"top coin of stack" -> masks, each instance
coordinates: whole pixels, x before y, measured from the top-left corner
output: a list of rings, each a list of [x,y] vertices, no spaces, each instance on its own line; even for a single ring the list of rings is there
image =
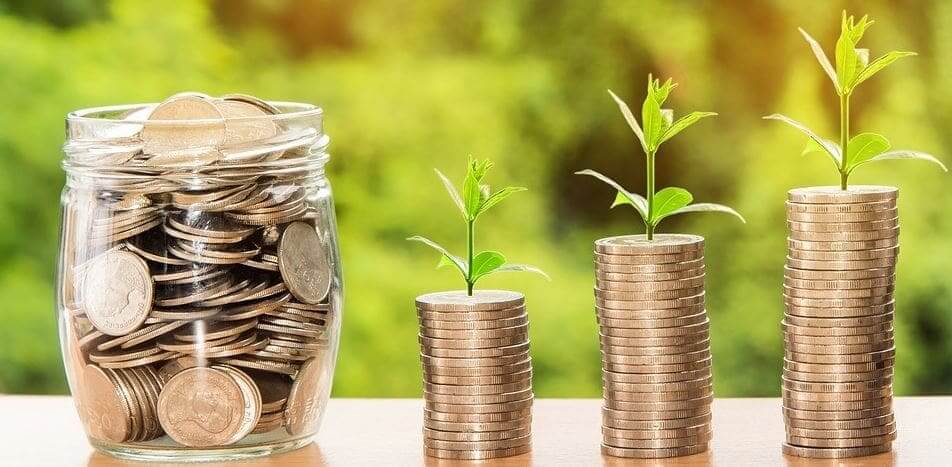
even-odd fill
[[[602,356],[604,397],[602,450],[605,455],[635,458],[658,458],[682,456],[706,451],[711,437],[711,404],[713,397],[708,321],[704,301],[704,277],[703,238],[691,235],[657,235],[652,241],[641,235],[600,239],[595,246],[596,287],[595,292]]]
[[[286,125],[271,104],[251,96],[231,95],[216,98],[196,93],[183,93],[108,122],[121,130],[69,140],[65,165],[70,179],[64,217],[63,306],[78,349],[69,361],[75,393],[90,435],[101,442],[149,441],[165,434],[186,447],[212,447],[236,443],[253,433],[271,433],[271,438],[312,433],[322,411],[333,363],[334,314],[336,250],[329,203],[318,202],[312,169],[323,137],[313,125]]]
[[[424,381],[424,445],[427,456],[452,459],[485,459],[511,456],[528,452],[530,448],[532,392],[532,373],[528,334],[528,319],[523,295],[515,292],[480,290],[469,296],[464,291],[435,293],[419,296],[416,301],[420,327],[419,338]]]
[[[828,458],[853,457],[888,452],[897,434],[892,408],[892,387],[895,350],[893,337],[895,269],[897,261],[899,225],[897,207],[897,190],[891,187],[851,186],[846,192],[834,186],[790,190],[787,203],[788,249],[784,279],[785,314],[783,323],[785,355],[782,388],[786,434],[785,453],[805,457]]]

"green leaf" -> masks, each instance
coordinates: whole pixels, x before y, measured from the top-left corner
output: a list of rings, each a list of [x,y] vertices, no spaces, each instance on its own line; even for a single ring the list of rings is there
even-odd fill
[[[476,213],[476,217],[481,214],[513,194],[518,192],[527,191],[527,188],[521,187],[506,187],[492,194],[485,199],[479,207]]]
[[[914,52],[896,51],[891,51],[874,60],[860,72],[857,76],[853,86],[854,87],[870,78],[878,72],[885,68],[900,58],[914,56],[918,55]]]
[[[881,135],[873,133],[862,133],[853,137],[849,142],[846,163],[847,172],[854,167],[886,151],[890,148],[890,144],[888,140]]]
[[[642,107],[642,121],[644,134],[647,144],[648,152],[654,151],[658,146],[663,129],[663,118],[660,106],[653,95],[649,91],[649,95],[646,97]]]
[[[648,151],[648,147],[646,143],[644,134],[641,128],[627,104],[616,95],[609,89],[608,92],[611,96],[618,106],[626,121],[646,152]]]
[[[551,278],[542,270],[536,267],[530,265],[522,264],[506,264],[494,270],[493,272],[531,272],[539,274],[551,281]]]
[[[666,130],[662,136],[659,144],[665,142],[685,129],[703,118],[718,115],[714,112],[693,112],[680,118],[669,127]]]
[[[942,170],[948,172],[946,165],[934,156],[923,152],[910,150],[895,150],[882,153],[863,162],[855,164],[853,169],[866,163],[889,160],[921,160],[931,162],[942,168]]]
[[[727,206],[713,203],[695,203],[697,204],[692,204],[679,209],[669,214],[669,216],[693,212],[720,212],[730,214],[740,219],[744,224],[746,221],[742,215],[735,210]]]
[[[865,66],[861,58],[861,52],[856,51],[856,46],[868,27],[873,23],[868,20],[868,16],[863,16],[857,24],[853,16],[849,16],[843,11],[841,23],[841,34],[837,41],[835,53],[836,67],[836,73],[839,83],[840,94],[847,94],[851,92],[858,75]]]
[[[637,194],[629,192],[618,183],[610,178],[590,169],[574,172],[578,175],[588,175],[597,178],[615,189],[617,193],[615,201],[612,205],[612,208],[621,204],[629,204],[635,208],[640,215],[642,219],[647,225],[649,221],[648,216],[648,209],[647,200],[643,197]],[[619,196],[624,200],[619,203]]]
[[[452,183],[443,173],[436,169],[434,170],[443,183],[447,191],[450,195],[454,203],[460,210],[464,218],[466,218],[467,214],[466,208],[464,204],[461,196],[456,188]]]
[[[408,237],[407,240],[419,242],[423,243],[427,245],[441,253],[441,259],[437,267],[441,267],[448,264],[455,266],[459,270],[465,281],[467,274],[468,266],[466,261],[462,258],[454,255],[440,245],[433,241],[421,236]]]
[[[651,223],[655,225],[663,218],[680,209],[690,204],[694,197],[685,189],[677,187],[668,187],[661,190],[656,193],[653,200],[654,206],[652,210],[653,216]]]
[[[493,165],[489,160],[479,161],[471,158],[469,162],[467,174],[464,182],[463,197],[467,215],[467,219],[471,220],[475,219],[482,201],[480,183],[488,170]]]
[[[822,48],[820,44],[814,39],[802,28],[798,28],[800,32],[808,43],[821,66],[833,83],[838,93],[840,90],[839,83],[836,74],[836,72]]]
[[[474,282],[481,277],[491,273],[500,267],[505,263],[505,258],[501,253],[494,251],[482,251],[473,258],[472,269],[472,276],[471,280]]]
[[[799,122],[781,114],[772,114],[762,118],[766,119],[779,120],[797,129],[806,135],[819,145],[833,160],[837,167],[840,167],[841,153],[841,149],[835,144],[818,136],[807,127]]]

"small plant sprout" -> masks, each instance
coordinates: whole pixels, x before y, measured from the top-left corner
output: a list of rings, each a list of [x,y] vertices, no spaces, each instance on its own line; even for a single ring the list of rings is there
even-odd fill
[[[467,255],[465,259],[452,254],[440,245],[422,236],[412,236],[408,240],[421,242],[438,251],[441,255],[438,267],[450,265],[458,269],[466,283],[468,295],[472,296],[475,283],[481,278],[493,273],[522,271],[535,272],[549,278],[541,269],[526,264],[507,264],[504,256],[496,251],[483,251],[475,254],[474,241],[476,220],[484,213],[497,204],[515,193],[527,190],[521,187],[506,187],[492,193],[489,186],[481,183],[493,163],[488,160],[478,161],[470,157],[464,182],[462,195],[448,178],[438,170],[434,169],[466,222],[467,230]]]
[[[861,133],[850,138],[850,99],[856,87],[900,58],[917,55],[913,52],[892,51],[870,61],[869,50],[856,47],[866,30],[874,22],[863,16],[858,22],[843,10],[841,22],[841,33],[835,47],[835,68],[830,62],[819,43],[801,28],[800,32],[808,43],[821,66],[832,82],[840,101],[840,143],[822,138],[800,122],[780,114],[773,114],[763,118],[783,121],[809,136],[810,140],[803,154],[818,152],[828,154],[840,174],[840,185],[843,190],[848,189],[848,177],[857,167],[871,162],[900,159],[918,159],[935,163],[947,172],[946,166],[934,156],[922,152],[910,150],[890,150],[891,145],[884,136],[874,133]]]
[[[703,118],[717,115],[712,112],[693,112],[674,121],[673,111],[662,107],[670,93],[677,85],[669,79],[663,83],[649,75],[647,93],[642,108],[642,122],[640,126],[627,104],[610,90],[608,91],[639,141],[647,159],[646,178],[646,198],[628,191],[618,183],[606,176],[595,171],[586,169],[575,173],[581,175],[590,175],[604,182],[618,191],[612,207],[623,205],[630,205],[639,213],[646,227],[647,240],[652,240],[657,226],[665,218],[682,213],[713,211],[731,214],[745,222],[742,216],[732,208],[714,203],[700,203],[692,204],[693,196],[687,189],[676,187],[668,187],[655,192],[655,158],[660,145]]]

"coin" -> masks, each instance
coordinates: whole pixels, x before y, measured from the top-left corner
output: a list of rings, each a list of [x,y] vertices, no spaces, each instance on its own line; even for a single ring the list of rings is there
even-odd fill
[[[698,259],[703,256],[703,250],[696,250],[677,253],[665,254],[622,255],[604,254],[595,251],[594,256],[596,262],[603,265],[653,265],[677,263],[681,263]]]
[[[427,382],[435,384],[464,385],[486,385],[507,384],[530,378],[532,377],[532,370],[529,368],[522,371],[492,375],[454,376],[435,374],[425,374],[424,377]]]
[[[834,225],[840,225],[844,227],[840,230],[814,230],[818,231],[871,231],[898,227],[898,211],[895,207],[887,210],[846,213],[819,213],[787,212],[788,226],[791,230],[810,231],[811,227],[805,224]],[[823,227],[815,226],[811,228],[823,229]],[[847,227],[847,223],[856,225]],[[859,224],[868,224],[864,226]]]
[[[455,339],[442,339],[423,336],[418,336],[418,340],[422,346],[449,349],[478,349],[509,346],[521,344],[527,341],[528,335],[524,333],[497,338],[477,339],[469,339],[465,340]]]
[[[798,410],[823,411],[864,410],[879,407],[891,402],[891,397],[886,397],[874,399],[867,399],[855,401],[808,401],[791,399],[784,397],[783,402],[784,407]]]
[[[596,306],[596,316],[600,318],[611,319],[620,319],[629,320],[633,319],[642,320],[652,320],[657,319],[661,320],[691,316],[704,312],[705,308],[703,303],[677,308],[654,310],[617,310]]]
[[[666,290],[645,292],[631,291],[623,291],[607,290],[596,288],[595,291],[596,296],[603,300],[638,301],[648,301],[675,300],[684,297],[691,297],[703,293],[704,289],[703,285],[690,288],[674,290]]]
[[[531,407],[528,406],[507,411],[479,413],[465,413],[436,411],[428,408],[424,408],[424,420],[430,420],[443,422],[460,423],[493,423],[510,422],[515,420],[520,422],[531,416]]]
[[[152,305],[153,288],[146,263],[133,253],[121,251],[110,251],[95,259],[86,270],[83,282],[83,306],[86,314],[96,329],[108,335],[119,336],[132,331],[139,327],[147,318]]]
[[[524,313],[523,314],[512,318],[506,318],[495,320],[455,321],[420,319],[420,323],[421,329],[425,328],[445,330],[481,330],[507,328],[524,325],[528,324],[528,315]]]
[[[888,434],[861,438],[836,438],[830,439],[810,438],[788,435],[786,439],[788,443],[793,445],[820,448],[851,448],[869,446],[876,446],[891,443],[896,437],[896,432],[894,431]]]
[[[629,235],[599,239],[595,243],[596,252],[614,255],[648,255],[677,253],[696,250],[703,248],[704,241],[703,237],[694,235],[674,234],[659,234],[649,241],[645,235]]]
[[[609,400],[615,401],[634,402],[641,403],[668,402],[699,399],[713,395],[713,387],[709,385],[683,391],[669,390],[661,392],[630,392],[614,390],[607,388],[604,391],[604,397]]]
[[[894,346],[894,340],[890,339],[874,344],[842,345],[822,345],[800,344],[793,342],[785,341],[785,348],[791,352],[797,353],[820,354],[832,354],[836,355],[843,354],[860,354],[885,350]]]
[[[172,97],[154,108],[142,129],[140,136],[144,142],[143,151],[148,154],[160,154],[180,150],[207,147],[215,147],[225,141],[226,133],[224,117],[210,100],[198,96],[185,95]],[[201,120],[201,125],[192,122],[175,123],[184,120]]]
[[[784,387],[782,391],[784,399],[804,401],[823,402],[843,402],[858,401],[870,399],[887,397],[892,395],[892,388],[890,384],[884,387],[860,392],[839,392],[835,393],[827,392],[819,392],[797,391]]]
[[[448,441],[424,437],[424,446],[427,448],[448,450],[467,451],[506,449],[525,445],[530,442],[530,435],[526,435],[514,438],[510,438],[501,440],[483,441]]]
[[[604,354],[618,355],[649,356],[650,355],[673,355],[684,354],[704,350],[710,348],[710,339],[704,339],[696,342],[679,345],[663,346],[643,346],[639,347],[635,346],[621,346],[603,343],[600,348]]]
[[[886,199],[887,200],[862,203],[836,204],[831,203],[827,204],[807,204],[788,201],[784,203],[788,212],[830,213],[846,213],[865,212],[889,210],[896,207],[896,198]]]
[[[666,328],[623,328],[601,327],[601,333],[606,336],[611,337],[640,338],[653,338],[674,337],[688,335],[705,332],[709,330],[709,320],[705,320],[697,324]]]
[[[657,310],[681,308],[704,304],[705,295],[703,291],[695,295],[665,300],[621,300],[609,299],[596,295],[595,303],[597,307],[606,309],[639,311],[644,310]]]
[[[530,394],[530,397],[520,400],[498,403],[474,404],[467,404],[441,403],[425,401],[425,408],[431,411],[455,413],[453,414],[468,413],[466,414],[509,412],[523,409],[531,407],[533,399]]]
[[[471,297],[464,291],[441,292],[422,295],[416,298],[416,304],[419,311],[448,312],[446,316],[452,316],[461,313],[480,311],[486,312],[508,310],[524,305],[524,295],[515,292],[495,290],[476,290]]]
[[[788,201],[793,203],[812,204],[848,204],[878,202],[894,200],[899,192],[895,187],[860,185],[851,185],[848,190],[843,190],[839,187],[835,186],[798,188],[788,191]]]
[[[858,457],[868,456],[877,454],[886,453],[891,451],[891,444],[885,444],[874,446],[870,446],[851,448],[818,448],[794,446],[784,442],[782,448],[784,455],[822,459],[828,459]]]
[[[227,444],[233,444],[246,436],[252,432],[258,424],[260,419],[262,402],[260,393],[257,387],[251,379],[245,374],[236,368],[225,365],[215,365],[212,368],[222,371],[230,375],[239,386],[242,392],[244,405],[241,414],[241,426]]]
[[[709,333],[707,329],[701,329],[694,333],[676,336],[652,337],[643,338],[633,337],[617,337],[607,336],[600,333],[599,340],[602,345],[640,347],[663,347],[681,345],[689,345],[709,339]]]
[[[786,263],[791,268],[815,270],[860,270],[882,268],[895,268],[897,261],[896,256],[866,260],[851,260],[823,261],[805,260],[793,258],[788,255]]]
[[[603,444],[615,447],[643,449],[665,449],[692,446],[710,441],[712,437],[712,432],[708,431],[696,435],[679,438],[632,439],[611,437],[603,435]]]
[[[671,365],[688,364],[710,358],[710,352],[709,347],[701,350],[692,352],[678,354],[664,355],[649,355],[645,356],[639,355],[619,355],[603,352],[602,361],[609,364],[628,365]]]
[[[704,266],[704,261],[702,257],[696,259],[679,262],[659,264],[645,264],[641,265],[631,264],[610,264],[595,262],[595,266],[596,274],[601,273],[645,274],[664,273],[681,272],[695,270]]]
[[[479,349],[444,349],[425,346],[421,346],[421,353],[434,357],[463,358],[480,358],[501,357],[518,354],[525,354],[529,349],[529,341],[524,342],[524,343],[508,346]]]
[[[424,454],[429,457],[460,460],[481,460],[514,456],[526,453],[530,451],[531,447],[528,443],[524,445],[510,448],[496,449],[461,450],[449,449],[439,449],[428,447],[424,447]]]
[[[642,282],[657,283],[664,283],[664,281],[677,280],[687,277],[696,277],[705,275],[705,268],[703,265],[695,269],[671,272],[641,273],[621,273],[597,271],[595,276],[597,281],[631,282],[632,283]]]
[[[785,417],[785,422],[789,428],[820,430],[855,430],[883,426],[894,422],[895,418],[893,414],[889,414],[864,418],[860,418],[853,420],[818,420],[804,419]]]
[[[609,380],[603,381],[605,391],[613,392],[617,391],[634,392],[650,392],[661,393],[670,391],[677,392],[702,388],[707,388],[711,386],[712,382],[710,375],[699,379],[676,382],[662,383],[629,383],[617,382]]]
[[[889,286],[894,285],[895,281],[895,276],[885,276],[876,278],[855,280],[808,280],[792,278],[784,278],[784,285],[791,288],[818,290],[841,290],[864,289]]]
[[[453,330],[437,329],[421,325],[420,334],[427,337],[443,339],[477,340],[480,339],[493,339],[525,334],[528,332],[528,323],[505,328],[472,330]]]
[[[495,324],[501,320],[506,320],[516,318],[526,314],[524,305],[502,310],[472,311],[461,311],[452,313],[444,311],[435,311],[417,310],[418,318],[422,321],[448,322],[461,323],[488,321]]]
[[[527,425],[523,427],[499,431],[477,432],[459,432],[435,430],[430,428],[424,427],[424,437],[433,440],[461,442],[477,442],[500,441],[528,436],[530,433],[530,426]]]
[[[710,405],[713,399],[712,394],[711,396],[687,400],[659,402],[643,402],[620,401],[609,398],[605,399],[605,407],[612,409],[624,411],[659,412],[688,410]]]
[[[522,372],[531,368],[531,358],[528,357],[516,363],[494,366],[456,367],[448,367],[437,365],[431,365],[424,362],[423,365],[424,376],[428,377],[431,375],[448,376],[465,377],[488,376]]]
[[[85,424],[87,431],[92,438],[119,443],[127,441],[133,435],[132,420],[132,408],[127,397],[107,373],[95,365],[90,364],[85,366],[83,373],[82,395],[83,399],[81,406],[84,411],[81,417]]]
[[[828,232],[807,232],[790,230],[788,240],[819,242],[859,242],[884,240],[897,238],[899,234],[899,227],[888,230],[864,231]]]
[[[647,422],[654,422],[681,419],[687,419],[691,418],[711,415],[711,405],[702,403],[692,407],[683,409],[667,410],[638,411],[624,410],[617,410],[607,407],[602,407],[603,418],[610,418],[616,420]]]
[[[245,410],[245,397],[238,382],[228,374],[216,369],[201,367],[195,367],[180,372],[167,382],[160,396],[159,403],[159,419],[165,432],[177,442],[186,446],[200,447],[219,446],[227,444],[243,429],[243,414]]]
[[[893,276],[895,273],[895,268],[880,268],[860,270],[807,270],[792,268],[785,265],[784,272],[784,277],[788,278],[808,280],[859,280]]]
[[[530,427],[531,423],[531,417],[520,418],[508,421],[486,422],[448,422],[435,420],[424,417],[424,427],[433,430],[438,430],[446,432],[469,433],[496,432]]]
[[[330,284],[330,276],[326,258],[321,240],[315,228],[303,222],[295,222],[288,226],[282,235],[279,245],[279,267],[282,277],[293,295],[299,300],[305,303],[318,303],[326,297]]]
[[[623,448],[601,444],[601,451],[603,455],[625,458],[642,458],[646,459],[663,458],[680,457],[702,453],[708,450],[708,444],[705,443],[697,445],[673,448],[658,449]]]
[[[703,311],[694,315],[673,318],[661,319],[615,319],[598,317],[598,321],[599,325],[609,328],[631,328],[635,329],[658,328],[674,328],[701,324],[707,320],[707,314]]]
[[[532,397],[532,387],[508,393],[492,394],[460,395],[431,393],[424,391],[424,398],[428,404],[437,407],[436,404],[461,405],[484,405],[508,403],[526,400]]]
[[[787,324],[804,327],[862,327],[880,325],[886,323],[892,323],[894,319],[894,312],[890,311],[883,314],[859,317],[841,318],[807,318],[790,315],[785,316],[784,320]]]
[[[856,429],[812,429],[788,427],[786,431],[788,436],[799,438],[831,439],[840,439],[845,438],[849,439],[860,438],[867,438],[887,435],[896,431],[896,427],[895,422],[890,422],[880,426]]]
[[[822,422],[836,422],[852,420],[864,420],[876,418],[892,414],[892,409],[891,402],[881,406],[866,409],[850,410],[822,410],[818,411],[793,409],[788,407],[782,407],[784,417],[790,419],[794,418]]]
[[[692,417],[655,420],[629,420],[616,418],[607,414],[603,411],[603,427],[627,430],[640,430],[648,432],[653,432],[663,430],[669,430],[688,427],[692,427],[711,423],[712,417],[710,413]]]
[[[893,369],[889,367],[864,371],[858,371],[850,373],[824,373],[797,371],[785,368],[783,373],[786,378],[797,381],[819,383],[840,383],[849,382],[872,381],[887,377],[891,378],[893,374]]]
[[[840,336],[856,336],[888,332],[892,331],[892,323],[888,322],[867,326],[841,327],[806,327],[793,325],[784,321],[780,323],[786,335],[797,335],[827,337]]]
[[[531,388],[531,379],[527,379],[512,383],[489,385],[481,385],[467,386],[436,384],[424,382],[424,393],[455,395],[501,394],[522,391]]]
[[[319,392],[324,390],[329,391],[330,387],[330,372],[319,359],[312,359],[303,364],[292,385],[285,410],[288,432],[293,435],[311,432],[315,427],[324,410],[324,405],[327,399],[326,395]]]
[[[462,368],[492,367],[499,366],[508,366],[517,364],[529,360],[529,352],[524,353],[504,356],[472,358],[440,357],[433,357],[425,354],[421,354],[421,361],[425,367]]]
[[[697,436],[705,436],[712,432],[710,424],[700,424],[700,425],[666,429],[660,430],[641,430],[621,429],[602,426],[602,435],[607,439],[648,440],[658,440],[682,438],[687,438]]]

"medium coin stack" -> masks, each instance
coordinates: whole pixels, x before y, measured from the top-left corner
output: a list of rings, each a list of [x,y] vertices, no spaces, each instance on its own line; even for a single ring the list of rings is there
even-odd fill
[[[469,297],[465,291],[434,293],[418,297],[416,303],[420,326],[420,339],[424,384],[424,449],[427,456],[452,459],[485,459],[517,455],[530,451],[531,409],[533,399],[531,358],[529,353],[528,324],[524,296],[516,292],[481,290]]]
[[[895,349],[893,337],[895,268],[897,263],[899,226],[897,207],[897,189],[889,187],[855,186],[844,191],[836,187],[819,187],[790,190],[786,204],[789,232],[784,281],[785,314],[783,323],[785,356],[782,382],[783,408],[786,431],[785,453],[802,457],[833,458],[862,456],[888,452],[897,433],[891,404]]]
[[[322,137],[316,130],[287,128],[270,117],[280,112],[269,104],[251,96],[235,95],[218,98],[187,92],[115,120],[126,131],[110,140],[71,140],[66,149],[70,181],[65,210],[61,301],[67,323],[71,381],[81,415],[91,436],[100,441],[118,443],[149,441],[166,434],[181,446],[210,447],[235,444],[251,434],[271,433],[273,437],[305,434],[314,427],[323,410],[334,352],[329,351],[337,285],[333,285],[331,233],[324,206],[309,200],[315,189],[309,173],[315,157],[311,151]]]
[[[595,242],[596,303],[602,358],[604,399],[602,452],[610,456],[634,458],[662,458],[689,455],[706,451],[712,437],[711,408],[713,393],[708,319],[705,308],[703,238],[698,236],[664,234],[649,240],[643,235],[606,238]]]

